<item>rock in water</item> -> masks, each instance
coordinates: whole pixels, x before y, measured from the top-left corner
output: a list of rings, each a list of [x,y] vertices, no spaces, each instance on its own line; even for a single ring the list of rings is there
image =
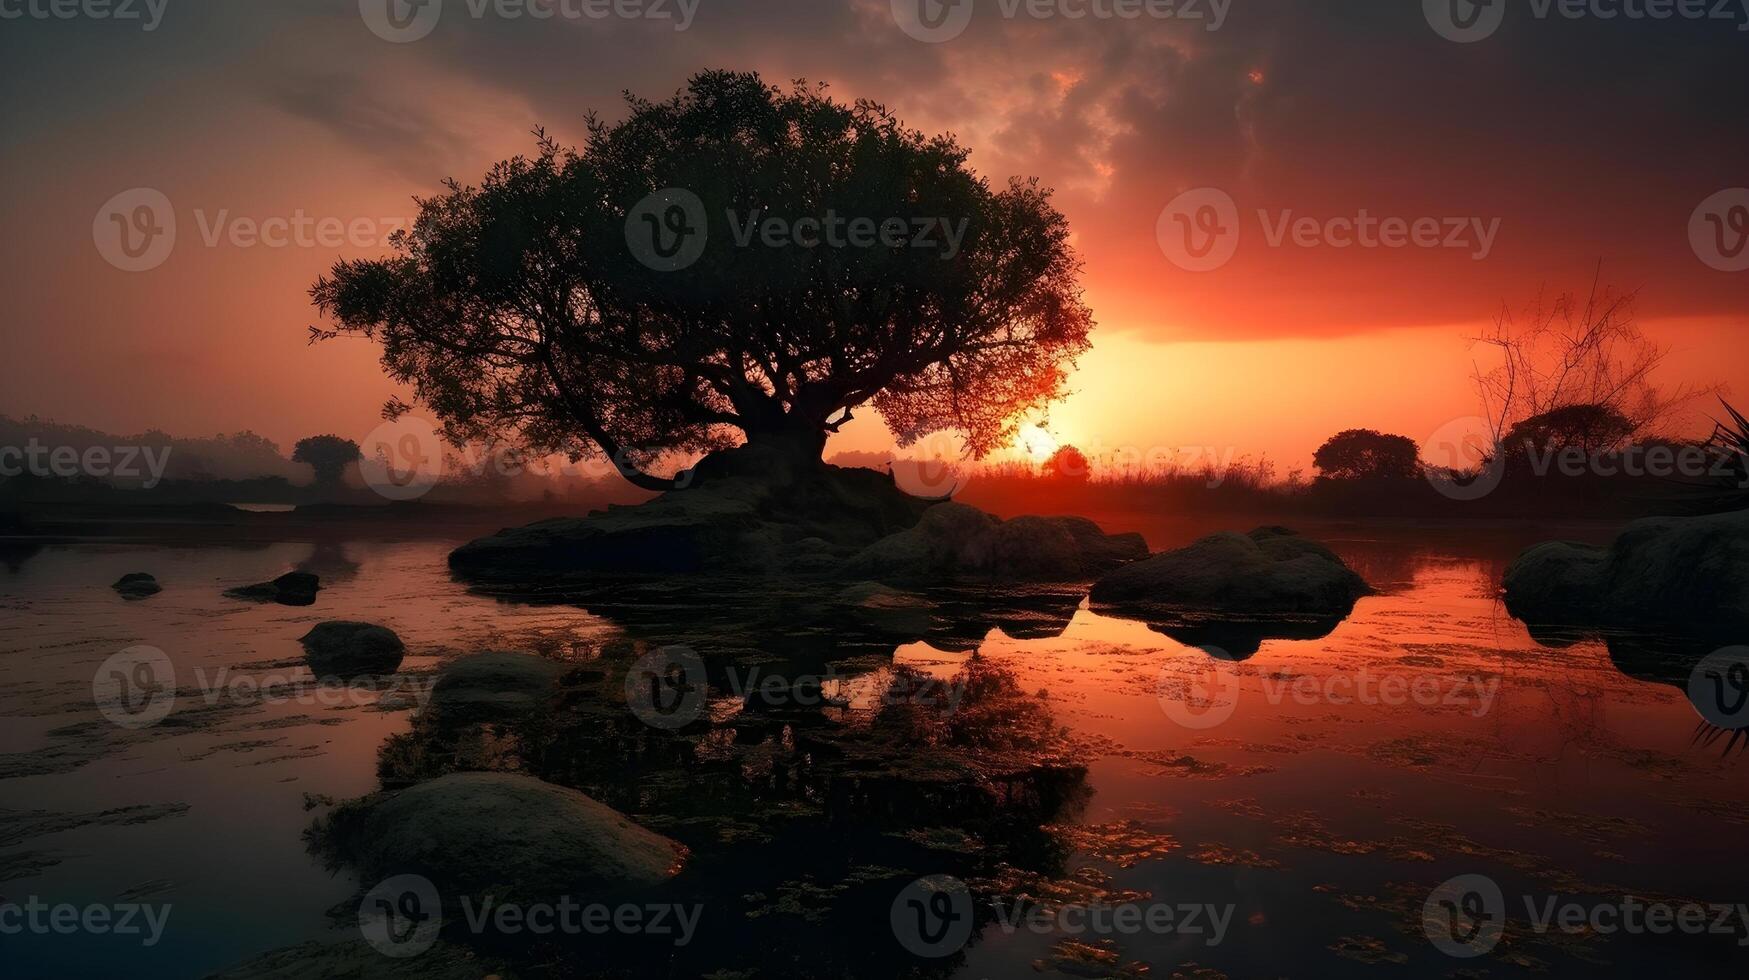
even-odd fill
[[[1594,620],[1603,591],[1604,570],[1608,555],[1607,549],[1572,542],[1544,542],[1526,550],[1508,567],[1503,579],[1507,611],[1519,619],[1533,621],[1541,625],[1582,625]]]
[[[1534,625],[1597,627],[1673,626],[1685,632],[1728,635],[1749,628],[1749,510],[1700,517],[1643,519],[1629,524],[1608,548],[1558,542],[1539,544],[1525,551],[1508,568],[1503,579],[1506,606],[1512,615]]]
[[[661,884],[677,873],[687,856],[684,846],[637,825],[617,811],[577,791],[516,773],[456,773],[416,785],[372,804],[347,842],[366,881],[401,874],[423,874],[445,895],[492,893],[502,901],[514,896],[547,901],[566,895],[581,902]]]
[[[713,573],[765,575],[784,572],[797,562],[816,568],[843,558],[881,537],[914,525],[931,502],[903,494],[884,473],[822,464],[802,465],[766,447],[745,446],[706,457],[689,473],[687,489],[673,490],[637,506],[614,506],[585,518],[559,518],[501,532],[466,544],[450,555],[450,567],[474,581],[523,583],[568,573],[631,574]]]
[[[1351,612],[1356,601],[1372,591],[1365,582],[1326,547],[1281,527],[1264,527],[1247,534],[1223,532],[1205,537],[1182,549],[1163,552],[1145,560],[1122,566],[1100,578],[1090,592],[1094,604],[1115,607],[1150,607],[1255,616],[1297,616],[1342,617]]]
[[[143,599],[161,592],[161,587],[152,574],[137,572],[124,575],[111,587],[124,598],[131,601]]]
[[[319,576],[304,572],[290,572],[271,581],[227,590],[224,594],[228,597],[263,602],[277,602],[284,605],[303,606],[312,605],[319,590]]]
[[[345,621],[331,621],[318,624],[301,638],[309,665],[316,677],[348,679],[360,676],[390,674],[399,669],[404,653],[404,644],[392,630],[379,625]]]
[[[531,654],[513,652],[483,652],[459,658],[445,667],[432,688],[431,707],[447,721],[502,721],[526,715],[541,707],[553,694],[566,670],[566,665]]]
[[[1107,535],[1092,521],[1077,517],[1019,517],[1003,520],[964,504],[948,502],[930,508],[915,527],[876,541],[846,562],[839,572],[844,577],[907,585],[968,579],[994,581],[1066,581],[1089,578],[1122,563],[1146,557],[1146,542],[1137,534]]]

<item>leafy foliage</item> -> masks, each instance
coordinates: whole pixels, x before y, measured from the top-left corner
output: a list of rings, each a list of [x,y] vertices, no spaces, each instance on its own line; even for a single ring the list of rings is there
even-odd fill
[[[1067,223],[1036,183],[1016,181],[996,192],[967,167],[967,152],[949,136],[925,137],[870,101],[845,106],[812,87],[777,90],[750,73],[706,72],[668,102],[629,100],[630,116],[613,126],[591,117],[585,153],[562,149],[542,135],[536,155],[498,163],[476,189],[451,182],[445,195],[421,202],[419,218],[391,258],[340,263],[312,288],[313,300],[340,333],[366,335],[382,343],[384,367],[439,417],[451,439],[515,438],[534,452],[609,457],[628,480],[657,489],[670,485],[643,472],[666,455],[708,451],[741,441],[781,443],[818,458],[826,436],[871,402],[903,445],[935,432],[954,431],[978,458],[1013,438],[1017,416],[1062,394],[1068,365],[1087,348],[1092,315],[1081,299]],[[671,188],[690,190],[703,204],[707,244],[694,263],[668,272],[643,263],[628,245],[628,217],[651,194]],[[799,235],[782,245],[744,234],[748,221],[769,218],[947,223],[965,230],[956,248],[942,234],[872,247],[806,246]]]
[[[1404,436],[1386,434],[1370,429],[1349,429],[1332,436],[1314,453],[1314,464],[1324,478],[1340,480],[1383,479],[1407,479],[1420,474],[1419,448],[1414,441]]]
[[[345,466],[361,458],[360,448],[356,442],[330,434],[307,437],[295,445],[291,461],[310,465],[314,471],[316,482],[320,484],[336,484],[340,482]]]

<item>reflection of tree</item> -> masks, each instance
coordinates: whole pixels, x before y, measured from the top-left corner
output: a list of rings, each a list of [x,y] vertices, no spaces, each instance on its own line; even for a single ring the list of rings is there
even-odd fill
[[[964,961],[959,955],[936,961],[915,960],[895,940],[889,917],[894,898],[915,878],[944,873],[968,882],[1062,878],[1068,847],[1045,826],[1074,820],[1090,795],[1085,767],[1044,697],[1023,691],[1012,673],[975,655],[958,674],[941,679],[902,665],[886,668],[873,706],[859,709],[789,705],[780,710],[744,710],[713,680],[712,710],[677,731],[658,730],[634,719],[623,701],[624,665],[590,664],[573,672],[551,704],[534,714],[498,723],[447,723],[438,714],[419,715],[411,732],[386,744],[379,763],[386,786],[462,768],[518,769],[583,791],[691,848],[687,869],[658,900],[704,905],[699,936],[684,949],[664,948],[658,961],[637,937],[586,937],[587,947],[545,947],[537,953],[563,971],[689,976],[746,969],[762,976],[946,976]],[[528,957],[530,949],[492,948],[494,954]],[[990,914],[988,901],[978,903],[980,922]]]
[[[1695,694],[1691,681],[1699,664],[1727,641],[1719,637],[1625,631],[1609,631],[1565,625],[1524,624],[1530,636],[1542,647],[1565,650],[1587,642],[1603,642],[1611,664],[1621,675],[1645,683],[1677,688],[1692,705]],[[1546,686],[1557,725],[1575,743],[1618,747],[1603,721],[1608,702],[1599,691],[1552,684]],[[1695,724],[1690,744],[1698,748],[1719,748],[1723,755],[1749,746],[1749,728],[1723,728],[1706,721],[1701,705],[1693,705],[1700,718]]]
[[[348,556],[345,541],[328,539],[316,541],[310,555],[296,566],[297,571],[316,574],[329,583],[345,581],[355,577],[361,566]]]

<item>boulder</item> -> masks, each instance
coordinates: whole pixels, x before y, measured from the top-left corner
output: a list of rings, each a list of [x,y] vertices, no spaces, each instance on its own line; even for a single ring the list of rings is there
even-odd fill
[[[1582,625],[1595,618],[1603,590],[1604,573],[1608,555],[1607,549],[1573,542],[1545,542],[1526,549],[1506,570],[1503,581],[1507,611],[1521,620],[1534,620],[1540,625]]]
[[[792,570],[817,571],[890,534],[913,526],[933,502],[900,492],[888,475],[865,469],[801,463],[767,447],[744,446],[708,456],[683,476],[686,486],[634,506],[614,506],[582,518],[558,518],[500,532],[468,543],[450,554],[451,569],[474,581],[514,583],[576,573],[603,575],[628,574],[719,573],[768,575]]]
[[[848,586],[837,595],[836,601],[849,612],[850,619],[858,625],[877,633],[909,637],[923,635],[930,631],[936,606],[925,597],[900,591],[876,582],[863,581]]]
[[[354,677],[394,673],[400,666],[405,650],[403,642],[392,630],[379,625],[346,621],[321,622],[300,638],[313,673],[319,678],[349,679]]]
[[[346,845],[364,880],[373,881],[400,874],[419,874],[430,880],[441,894],[517,896],[548,900],[565,895],[582,902],[658,885],[677,874],[687,855],[684,846],[637,825],[622,814],[580,792],[518,773],[455,773],[416,785],[370,804]]]
[[[1089,595],[1095,606],[1173,609],[1252,616],[1342,617],[1351,612],[1356,600],[1372,592],[1365,582],[1328,548],[1280,527],[1264,527],[1247,534],[1223,532],[1205,537],[1185,547],[1117,568],[1097,580]]]
[[[1592,628],[1656,626],[1690,633],[1736,635],[1749,625],[1749,510],[1697,517],[1658,517],[1631,522],[1608,548],[1556,542],[1536,545],[1519,556],[1504,574],[1505,601],[1510,614],[1533,625],[1568,625]]]
[[[112,585],[113,589],[125,599],[132,601],[143,599],[161,592],[161,587],[152,574],[137,572],[124,575]]]
[[[1091,521],[1076,517],[1018,517],[1006,521],[964,504],[948,502],[930,508],[915,527],[876,541],[846,562],[839,571],[842,576],[889,583],[931,583],[966,579],[1005,581],[1066,581],[1088,578],[1124,562],[1146,557],[1145,541],[1137,534],[1107,535]]]
[[[228,597],[261,602],[275,602],[286,605],[299,606],[313,605],[319,588],[319,576],[306,572],[289,572],[271,581],[227,590],[224,594]]]
[[[438,676],[431,693],[431,708],[448,721],[502,721],[530,714],[545,704],[554,693],[568,668],[564,664],[531,654],[515,652],[483,652],[462,657],[448,664]]]

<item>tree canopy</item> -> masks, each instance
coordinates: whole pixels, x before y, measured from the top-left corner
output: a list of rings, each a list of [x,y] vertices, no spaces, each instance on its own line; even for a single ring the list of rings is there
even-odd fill
[[[1414,478],[1420,473],[1419,451],[1416,442],[1404,436],[1386,434],[1370,429],[1349,429],[1332,436],[1314,454],[1314,464],[1324,478],[1345,480]]]
[[[1046,459],[1041,468],[1045,477],[1085,482],[1091,478],[1091,466],[1085,454],[1073,445],[1063,445],[1057,449]]]
[[[1530,451],[1544,452],[1577,449],[1589,454],[1614,452],[1634,436],[1639,428],[1638,423],[1607,404],[1575,404],[1553,409],[1520,421],[1511,428],[1504,441],[1505,451],[1515,456]]]
[[[361,452],[357,443],[331,434],[307,437],[295,445],[292,457],[293,462],[312,466],[317,484],[336,484],[340,482],[345,466],[361,458]]]
[[[672,484],[646,471],[669,455],[703,452],[743,442],[776,444],[817,460],[827,438],[861,406],[872,405],[903,446],[933,432],[956,432],[976,458],[1010,441],[1019,416],[1058,397],[1092,326],[1066,221],[1035,182],[1014,180],[998,191],[967,167],[967,152],[949,135],[924,136],[873,102],[839,103],[817,87],[772,88],[750,73],[706,72],[667,102],[629,98],[629,115],[613,125],[591,116],[584,151],[567,150],[541,134],[536,154],[496,164],[477,187],[450,182],[444,195],[422,201],[414,227],[396,238],[393,257],[339,263],[311,289],[314,301],[334,325],[313,335],[360,334],[381,343],[383,364],[458,440],[512,437],[533,452],[609,458],[630,481],[659,490]]]

